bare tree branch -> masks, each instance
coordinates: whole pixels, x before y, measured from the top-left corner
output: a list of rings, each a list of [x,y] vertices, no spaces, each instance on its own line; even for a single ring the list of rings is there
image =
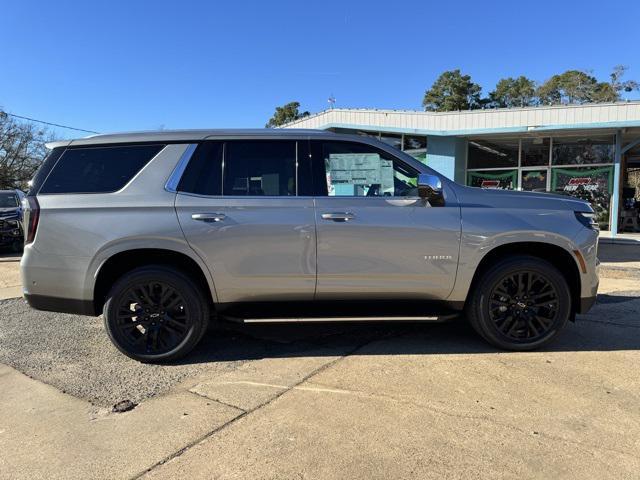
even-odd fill
[[[48,131],[37,127],[31,123],[25,122],[19,122],[13,119],[0,110],[0,189],[10,189],[15,188],[26,189],[28,182],[44,159],[47,153],[45,143],[53,138]]]

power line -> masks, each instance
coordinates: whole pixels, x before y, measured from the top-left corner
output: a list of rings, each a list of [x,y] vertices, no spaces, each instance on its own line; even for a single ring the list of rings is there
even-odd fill
[[[4,112],[9,116],[26,120],[56,127],[79,131],[88,133],[99,134],[99,132],[83,129],[68,126],[49,122],[44,121],[36,119],[15,114]]]

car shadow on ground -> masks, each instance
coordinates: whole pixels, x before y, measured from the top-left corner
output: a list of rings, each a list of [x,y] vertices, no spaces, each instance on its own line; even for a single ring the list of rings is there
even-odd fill
[[[484,343],[463,318],[442,323],[395,322],[391,323],[367,322],[355,324],[334,323],[302,324],[237,324],[225,323],[211,329],[197,349],[179,363],[196,363],[304,356],[327,356],[362,353],[368,355],[486,354],[503,352]],[[536,351],[556,352],[640,350],[640,299],[637,292],[621,292],[615,295],[599,295],[597,304],[589,314],[578,316],[576,322],[570,322],[565,329],[550,345]]]
[[[533,353],[505,353],[486,344],[463,319],[442,323],[394,323],[270,324],[229,324],[210,330],[196,349],[180,361],[164,365],[142,364],[123,355],[110,343],[104,330],[102,318],[37,311],[29,308],[23,299],[0,300],[0,361],[34,378],[75,396],[108,406],[124,398],[138,402],[164,392],[188,378],[203,374],[214,377],[235,368],[246,360],[317,357],[336,358],[347,355],[363,358],[387,354],[391,361],[406,362],[408,356],[424,356],[427,362],[430,355],[487,355],[498,360],[503,354],[512,359],[577,352],[608,352],[640,350],[640,299],[638,290],[599,296],[598,303],[588,315],[579,315],[576,323],[571,323],[548,347]]]

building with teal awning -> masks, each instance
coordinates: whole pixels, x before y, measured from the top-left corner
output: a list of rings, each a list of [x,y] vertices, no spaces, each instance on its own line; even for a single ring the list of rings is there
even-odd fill
[[[591,201],[602,230],[610,230],[614,237],[619,229],[620,219],[640,210],[640,101],[595,104],[543,106],[533,107],[445,112],[363,109],[330,109],[287,124],[282,128],[313,128],[358,135],[372,136],[416,158],[457,182],[477,187],[551,192],[575,196]]]

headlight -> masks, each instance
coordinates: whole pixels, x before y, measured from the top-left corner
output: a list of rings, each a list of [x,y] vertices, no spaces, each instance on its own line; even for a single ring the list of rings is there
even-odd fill
[[[595,230],[599,230],[599,226],[595,219],[595,213],[591,212],[578,212],[574,212],[577,219],[587,228]]]

